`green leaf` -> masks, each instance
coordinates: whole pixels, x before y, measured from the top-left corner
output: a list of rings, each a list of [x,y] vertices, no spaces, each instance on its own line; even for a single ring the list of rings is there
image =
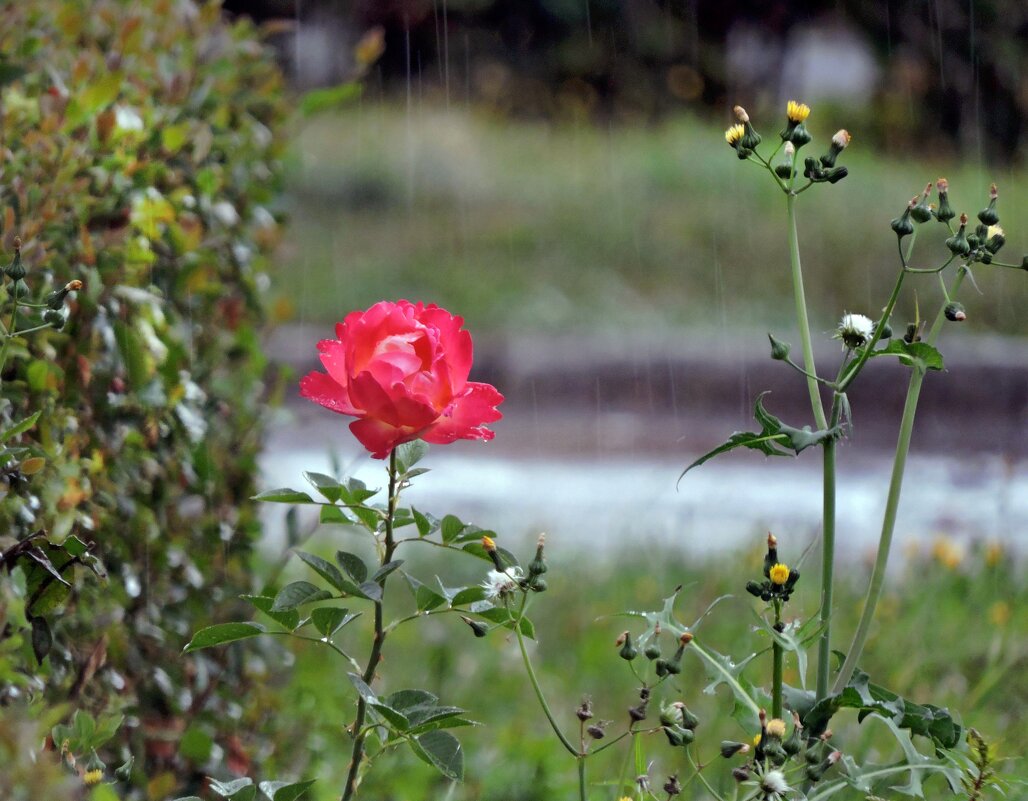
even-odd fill
[[[261,791],[272,801],[295,801],[304,795],[316,781],[314,780],[302,781],[304,782],[293,783],[278,781],[269,781],[261,782],[259,786]]]
[[[902,339],[892,339],[887,347],[872,351],[871,357],[886,356],[892,355],[897,356],[900,362],[908,366],[916,367],[922,370],[933,370],[940,371],[945,369],[942,354],[933,346],[924,342],[907,343]]]
[[[258,501],[276,503],[301,504],[312,504],[316,502],[306,493],[287,488],[280,488],[262,492],[257,495],[252,497],[251,500]]]
[[[513,630],[515,625],[515,618],[508,609],[500,607],[487,608],[489,609],[474,610],[474,614],[484,619]],[[535,634],[534,625],[528,617],[522,617],[520,628],[523,635],[531,639],[535,639]]]
[[[344,578],[336,566],[324,559],[313,554],[307,552],[296,550],[296,555],[330,584],[338,590],[345,591],[346,586],[352,586]]]
[[[403,565],[404,560],[394,560],[383,565],[371,576],[370,580],[375,582],[379,581],[390,574]]]
[[[261,612],[265,614],[291,632],[296,629],[300,621],[300,615],[296,609],[281,611],[273,609],[275,598],[270,596],[241,595],[240,598],[250,603]]]
[[[149,371],[145,349],[143,341],[137,332],[123,321],[116,321],[114,325],[115,339],[125,365],[130,385],[137,393],[144,388],[149,379]]]
[[[309,91],[302,96],[299,103],[300,112],[305,116],[309,116],[346,105],[361,96],[362,89],[360,84],[356,81],[350,81],[337,86],[322,88]]]
[[[354,525],[355,521],[347,515],[341,507],[330,505],[323,505],[320,510],[319,523],[326,524]]]
[[[346,573],[358,584],[367,580],[368,572],[367,567],[361,558],[351,553],[340,550],[336,554],[337,561]]]
[[[382,587],[377,583],[372,581],[368,581],[361,584],[360,587],[361,595],[366,598],[377,602],[381,602],[383,596]]]
[[[418,511],[413,507],[411,507],[411,512],[418,530],[420,537],[424,537],[430,534],[439,523],[428,516]]]
[[[446,515],[441,522],[440,531],[443,543],[451,543],[464,529],[466,525],[453,515]]]
[[[294,609],[304,604],[327,599],[331,597],[331,593],[306,581],[296,581],[286,585],[276,596],[271,609],[276,612]]]
[[[411,748],[419,757],[435,767],[446,777],[458,781],[462,781],[464,773],[464,759],[463,752],[460,742],[452,735],[444,731],[434,730],[425,733],[410,741]]]
[[[304,472],[303,476],[313,487],[331,503],[335,503],[339,501],[341,497],[341,486],[339,482],[330,476],[315,472]]]
[[[484,600],[486,596],[485,588],[479,585],[472,585],[459,590],[453,597],[450,602],[452,606],[462,606]]]
[[[391,707],[405,713],[409,710],[416,707],[436,705],[438,697],[428,691],[419,689],[406,689],[397,691],[388,696],[385,700]]]
[[[348,609],[344,608],[326,606],[315,608],[311,613],[311,620],[316,629],[324,636],[330,638],[341,628],[356,618],[357,614],[349,614]]]
[[[348,505],[358,505],[377,494],[378,490],[374,490],[368,489],[364,482],[354,478],[350,478],[346,482],[340,489],[342,500]]]
[[[404,732],[408,730],[410,726],[410,722],[404,714],[398,711],[393,709],[387,704],[381,701],[373,701],[368,704],[396,730],[400,732]]]
[[[33,428],[41,415],[41,411],[38,411],[28,417],[14,424],[0,433],[0,442],[5,442],[10,439]]]
[[[235,801],[253,801],[256,797],[257,788],[253,784],[252,780],[248,778],[243,778],[227,782],[221,782],[211,779],[209,786],[211,790],[224,798],[229,798]]]
[[[185,646],[184,651],[188,652],[258,636],[265,632],[265,628],[259,624],[238,622],[212,625],[196,632],[190,642]]]
[[[430,611],[446,604],[447,600],[445,597],[409,574],[404,574],[404,577],[410,587],[415,600],[416,605],[419,612]]]
[[[797,455],[807,448],[843,436],[843,426],[836,426],[830,429],[813,431],[808,427],[797,428],[786,425],[763,407],[763,397],[769,393],[765,392],[757,396],[754,408],[754,418],[762,425],[761,432],[736,432],[723,444],[705,454],[686,467],[679,476],[679,481],[692,469],[723,453],[742,447],[758,450],[768,456],[786,456],[791,455],[783,448],[789,448]]]
[[[372,689],[365,683],[362,677],[354,673],[348,673],[347,676],[361,697],[368,703],[379,700]]]
[[[32,632],[31,639],[33,652],[38,664],[41,665],[46,657],[51,651],[53,644],[53,637],[48,623],[44,617],[33,617],[31,621]]]
[[[461,549],[467,553],[489,562],[492,563],[492,558],[478,540],[461,545]],[[502,563],[507,567],[515,567],[519,565],[517,558],[514,554],[504,548],[498,546],[496,552],[500,557]]]
[[[421,460],[429,452],[429,445],[425,442],[421,440],[413,440],[399,446],[396,451],[397,457],[397,467],[401,475],[409,476],[410,469]]]
[[[880,686],[871,683],[868,674],[856,669],[847,687],[840,693],[831,695],[814,705],[803,717],[804,726],[809,730],[811,736],[817,736],[825,731],[831,718],[842,708],[851,708],[859,710],[857,721],[861,722],[869,715],[877,715],[914,734],[923,736],[931,740],[937,748],[954,748],[961,742],[962,728],[952,717],[948,710],[930,704],[922,705],[915,704]]]

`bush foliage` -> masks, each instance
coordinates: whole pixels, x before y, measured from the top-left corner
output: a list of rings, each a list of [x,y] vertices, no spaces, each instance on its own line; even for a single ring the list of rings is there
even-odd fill
[[[83,282],[64,328],[13,338],[2,376],[0,430],[42,410],[36,425],[12,437],[3,455],[0,547],[6,570],[0,578],[0,705],[17,708],[17,714],[1,716],[15,728],[34,718],[46,729],[83,709],[99,728],[126,721],[100,751],[112,768],[132,752],[136,783],[149,782],[149,797],[171,794],[214,753],[246,761],[231,732],[245,723],[239,699],[253,690],[239,661],[196,663],[179,655],[186,640],[222,599],[246,590],[251,546],[260,529],[250,503],[267,397],[272,385],[261,347],[263,268],[278,233],[272,210],[279,184],[280,142],[272,132],[282,119],[281,76],[251,24],[226,22],[217,3],[42,0],[7,4],[0,11],[2,130],[0,145],[0,235],[6,264],[19,236],[32,301],[76,278]],[[35,555],[16,560],[11,550],[32,535]],[[44,468],[28,475],[22,455],[44,456]],[[34,742],[4,723],[0,740]]]

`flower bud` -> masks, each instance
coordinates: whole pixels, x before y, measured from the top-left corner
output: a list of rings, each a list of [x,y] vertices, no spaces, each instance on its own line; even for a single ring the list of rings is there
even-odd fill
[[[831,184],[836,184],[848,175],[848,168],[845,166],[839,166],[826,171],[824,178]]]
[[[494,540],[490,536],[484,535],[481,540],[482,546],[494,564],[497,571],[505,573],[506,567],[503,563]]]
[[[947,320],[955,322],[961,322],[965,321],[967,316],[963,305],[958,302],[949,302],[944,309],[944,314]]]
[[[753,581],[749,581],[746,585],[746,590],[752,595],[759,598],[765,593],[765,586]]]
[[[959,256],[965,256],[970,252],[971,247],[966,237],[965,232],[968,218],[966,214],[962,214],[960,218],[960,226],[957,233],[947,239],[945,243],[951,252]]]
[[[732,741],[722,741],[720,745],[720,753],[722,757],[728,759],[740,753],[745,755],[749,752],[750,748],[748,744]]]
[[[700,722],[699,718],[689,709],[683,704],[681,712],[682,722],[683,727],[690,730],[695,730],[698,726]]]
[[[545,541],[545,534],[540,534],[538,539],[536,553],[534,558],[528,567],[528,573],[530,577],[538,576],[547,572],[548,568],[543,556]]]
[[[783,741],[782,746],[784,752],[790,756],[794,756],[798,754],[802,748],[802,744],[800,734],[802,727],[799,723],[798,719],[794,715],[794,727],[788,738]]]
[[[851,139],[851,135],[845,129],[841,129],[833,136],[829,146],[829,150],[819,158],[821,163],[825,168],[834,168],[838,156],[848,145]]]
[[[603,724],[594,724],[587,727],[586,731],[592,739],[597,740],[602,739],[605,735]]]
[[[46,296],[45,302],[48,308],[55,310],[59,310],[63,305],[67,297],[70,292],[80,290],[83,286],[82,281],[76,279],[67,283],[63,288],[53,291]]]
[[[932,183],[928,183],[924,191],[920,201],[911,211],[911,216],[914,221],[920,224],[929,221],[932,217],[932,212],[928,203],[928,199],[932,187]]]
[[[640,722],[646,719],[647,715],[647,703],[644,702],[636,706],[629,708],[628,713],[631,721],[634,723]]]
[[[740,148],[748,150],[753,150],[760,144],[761,138],[751,124],[749,116],[743,107],[736,105],[733,110],[738,120],[743,125],[744,131],[743,135],[739,143]]]
[[[990,254],[995,254],[1002,248],[1005,243],[1005,234],[1002,228],[997,225],[993,225],[988,228],[986,233],[987,237],[983,245]]]
[[[779,340],[769,333],[768,335],[771,345],[771,356],[773,360],[784,360],[788,359],[790,352],[790,345]]]
[[[777,539],[770,531],[767,536],[767,551],[764,559],[763,570],[765,577],[769,577],[769,572],[772,566],[778,562],[777,547]]]
[[[481,638],[486,636],[489,630],[487,625],[480,621],[475,620],[465,616],[461,616],[461,620],[469,626],[476,638]]]
[[[594,717],[591,706],[591,700],[588,698],[583,698],[582,702],[576,710],[576,715],[580,721],[586,721]]]
[[[897,234],[900,239],[913,233],[914,228],[910,218],[913,210],[917,204],[917,197],[915,196],[910,202],[900,217],[896,218],[891,221],[891,228]]]
[[[990,189],[988,206],[977,214],[978,218],[984,225],[989,226],[996,225],[999,221],[999,216],[996,210],[996,204],[998,196],[998,192],[996,184],[992,184]]]
[[[944,178],[940,178],[936,183],[936,188],[939,195],[939,206],[935,213],[935,217],[941,222],[947,222],[955,217],[956,213],[950,206],[948,198],[948,181]]]
[[[735,124],[727,129],[724,134],[726,142],[739,152],[741,147],[741,142],[746,133],[744,125],[740,124]],[[740,158],[745,158],[745,155],[741,155]]]
[[[783,161],[775,167],[775,172],[780,178],[789,179],[793,176],[794,166],[795,146],[790,142],[786,142],[783,149]]]
[[[678,780],[677,775],[671,775],[663,786],[663,790],[667,793],[669,797],[677,795],[682,792],[682,788]]]
[[[893,331],[890,325],[886,322],[882,327],[880,339],[884,340],[891,339]],[[875,322],[875,327],[877,328],[881,321]]]
[[[732,774],[733,778],[738,782],[743,782],[749,780],[749,767],[744,765],[745,766],[740,766],[733,769]]]
[[[14,281],[18,281],[24,278],[27,273],[26,269],[22,263],[21,250],[22,243],[20,237],[15,237],[14,242],[15,253],[11,264],[6,267],[4,271],[6,275]]]
[[[49,324],[54,330],[62,330],[66,323],[66,319],[64,315],[61,311],[51,309],[47,309],[43,315],[44,322]]]
[[[621,658],[627,661],[633,661],[638,655],[638,649],[634,646],[630,632],[626,631],[617,639],[620,646],[619,654]]]

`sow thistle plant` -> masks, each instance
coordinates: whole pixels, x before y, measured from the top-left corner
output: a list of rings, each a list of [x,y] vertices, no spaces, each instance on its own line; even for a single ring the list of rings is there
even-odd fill
[[[722,453],[744,446],[770,456],[794,456],[813,447],[822,451],[824,516],[818,614],[806,620],[791,611],[792,600],[812,579],[769,533],[761,573],[738,583],[754,600],[755,630],[769,645],[738,660],[716,650],[700,629],[718,599],[687,626],[676,615],[680,586],[656,610],[623,612],[636,624],[615,638],[612,654],[630,674],[634,694],[614,710],[588,699],[556,706],[547,698],[528,649],[536,631],[528,614],[550,579],[543,536],[525,565],[497,542],[497,535],[449,515],[439,518],[401,502],[403,492],[423,474],[428,445],[491,439],[503,397],[492,385],[469,381],[473,343],[460,318],[432,305],[384,302],[348,315],[318,347],[325,372],[311,372],[300,381],[302,396],[352,419],[349,430],[374,458],[386,461],[383,488],[370,488],[356,479],[305,473],[315,492],[279,488],[257,496],[261,501],[317,507],[319,521],[364,539],[376,557],[372,563],[350,551],[338,549],[334,562],[298,549],[295,554],[316,576],[244,598],[268,621],[220,623],[195,633],[186,652],[260,636],[284,637],[315,644],[336,660],[353,689],[353,707],[345,729],[347,761],[341,798],[355,798],[378,757],[405,748],[452,781],[464,777],[463,748],[452,730],[472,724],[465,711],[422,689],[394,689],[382,667],[392,631],[423,618],[447,614],[479,640],[497,630],[518,649],[528,684],[560,749],[575,766],[579,801],[602,796],[618,801],[687,798],[696,792],[719,801],[823,801],[891,792],[923,797],[927,779],[976,801],[995,779],[992,754],[979,734],[964,729],[945,708],[910,702],[874,682],[857,666],[882,589],[919,393],[926,373],[944,367],[935,343],[943,323],[967,319],[957,293],[978,266],[1021,269],[996,258],[1004,243],[993,190],[973,229],[953,211],[944,178],[915,196],[891,223],[898,240],[899,267],[893,288],[877,318],[845,309],[835,332],[843,353],[831,379],[816,369],[802,277],[796,210],[798,197],[817,184],[838,184],[849,172],[838,161],[852,140],[847,130],[836,132],[821,157],[800,157],[812,138],[805,124],[811,109],[791,100],[774,152],[761,154],[762,138],[741,106],[725,137],[740,159],[760,166],[786,197],[790,259],[802,356],[794,362],[789,344],[770,334],[771,357],[803,376],[808,388],[813,425],[789,425],[766,409],[763,392],[754,401],[758,432],[739,432],[689,465],[680,476]],[[860,622],[845,653],[832,651],[836,445],[853,427],[847,391],[873,358],[893,357],[911,370],[878,552]],[[903,758],[887,764],[860,764],[830,726],[842,709],[856,710],[858,721],[878,720],[897,740]],[[418,575],[402,556],[417,542],[484,561],[480,581],[456,587]],[[895,306],[909,277],[932,278],[941,285],[942,301],[932,320],[893,321]],[[690,704],[690,693],[729,692],[738,739],[714,741]],[[918,229],[935,222],[950,256],[927,268],[912,258]],[[260,784],[271,801],[299,798],[312,786],[309,782]],[[223,798],[254,799],[258,789],[249,778],[210,786]],[[621,752],[619,774],[600,780],[588,774],[596,756]],[[806,689],[807,649],[816,646],[816,688]],[[353,622],[371,616],[371,641],[361,642]],[[801,687],[784,684],[786,659],[794,661]],[[397,601],[395,588],[406,584],[406,601]],[[933,753],[927,757],[915,744],[915,736]]]

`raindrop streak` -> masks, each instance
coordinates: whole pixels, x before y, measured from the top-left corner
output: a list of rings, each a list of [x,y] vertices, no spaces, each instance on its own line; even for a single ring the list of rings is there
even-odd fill
[[[589,0],[584,0],[587,35],[589,47],[591,48],[593,43],[592,41],[591,18],[591,14]]]

